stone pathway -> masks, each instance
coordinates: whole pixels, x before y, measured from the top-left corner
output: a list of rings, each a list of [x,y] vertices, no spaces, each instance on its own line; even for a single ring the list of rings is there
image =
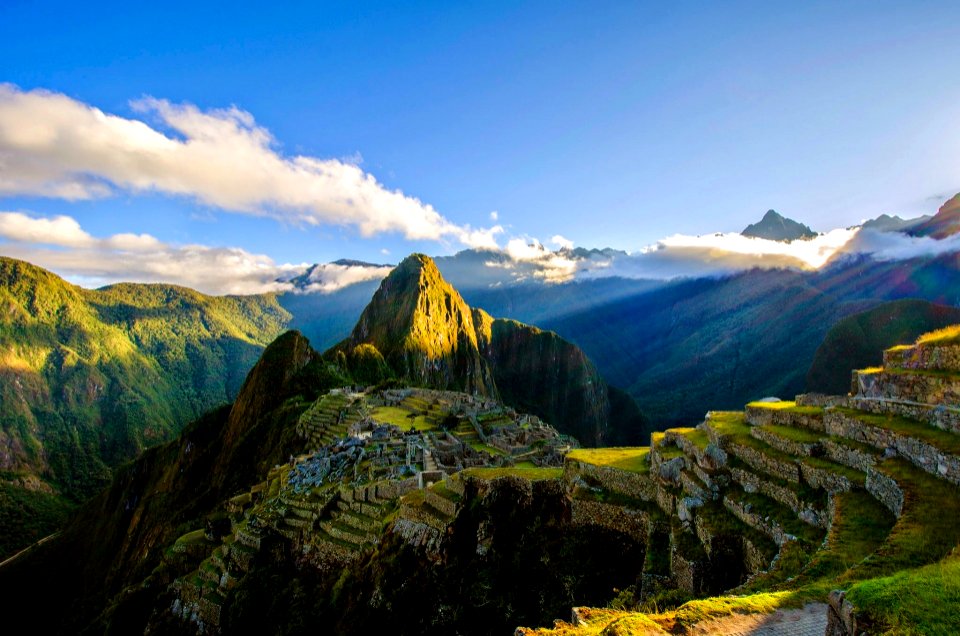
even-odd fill
[[[811,603],[801,609],[789,610],[782,610],[769,614],[736,615],[720,619],[703,622],[690,629],[687,634],[692,636],[824,636],[827,624],[827,604]]]

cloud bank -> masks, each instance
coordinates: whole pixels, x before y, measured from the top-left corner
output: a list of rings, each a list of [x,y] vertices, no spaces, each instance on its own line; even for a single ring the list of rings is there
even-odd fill
[[[0,212],[0,253],[39,265],[87,287],[95,287],[117,282],[159,282],[183,285],[210,294],[248,294],[297,290],[291,280],[308,272],[308,264],[278,264],[268,256],[251,253],[239,248],[196,245],[172,245],[145,234],[118,234],[100,238],[90,235],[70,216],[34,217],[18,212]],[[314,267],[305,286],[306,291],[329,293],[361,281],[381,278],[391,271],[389,267],[328,264]]]
[[[177,104],[149,97],[133,102],[134,109],[146,118],[158,121],[167,133],[143,121],[112,115],[64,95],[43,90],[24,91],[10,84],[0,84],[0,195],[34,195],[74,201],[106,197],[121,191],[134,193],[153,192],[187,197],[224,211],[272,218],[299,226],[333,225],[354,227],[363,237],[394,231],[411,240],[454,241],[469,247],[494,247],[503,227],[475,228],[450,222],[431,206],[398,190],[389,190],[352,161],[282,154],[270,132],[257,124],[251,114],[236,108],[202,111],[191,104]]]
[[[572,243],[552,240],[560,248],[552,251],[535,239],[513,239],[501,250],[488,253],[484,264],[492,272],[500,275],[486,283],[493,286],[535,280],[554,283],[611,277],[662,280],[717,276],[755,268],[770,269],[786,268],[809,271],[821,268],[835,259],[850,255],[867,255],[877,260],[902,260],[960,252],[960,234],[939,241],[928,237],[913,237],[897,232],[885,232],[856,227],[833,230],[808,240],[785,242],[743,236],[732,232],[696,236],[674,235],[633,253],[611,249],[599,250],[573,249]]]

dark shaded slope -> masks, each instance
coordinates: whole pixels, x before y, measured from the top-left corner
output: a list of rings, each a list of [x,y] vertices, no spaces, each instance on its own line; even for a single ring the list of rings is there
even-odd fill
[[[806,370],[812,364],[814,354],[830,327],[843,318],[889,300],[916,297],[947,305],[960,304],[960,256],[950,254],[931,259],[879,262],[864,258],[841,260],[816,273],[781,270],[753,270],[728,277],[677,282],[660,289],[546,323],[547,327],[581,346],[607,380],[626,387],[658,429],[699,420],[708,408],[735,408],[750,400],[770,395],[789,396],[804,391]]]
[[[898,344],[911,344],[922,334],[960,322],[960,308],[945,306],[919,300],[902,300],[885,303],[873,309],[845,318],[832,327],[817,350],[812,364],[806,375],[807,391],[844,395],[849,389],[852,370],[878,366],[882,363],[882,351]]]
[[[934,217],[909,229],[909,234],[916,236],[927,236],[937,239],[942,239],[960,232],[960,194],[957,194],[941,206]]]

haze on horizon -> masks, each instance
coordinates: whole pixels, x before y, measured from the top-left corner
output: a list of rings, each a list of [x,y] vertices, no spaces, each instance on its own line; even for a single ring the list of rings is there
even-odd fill
[[[570,266],[539,247],[611,247],[638,254],[665,249],[672,273],[702,270],[676,267],[676,253],[698,266],[717,249],[712,232],[737,232],[771,208],[825,233],[821,251],[779,254],[780,247],[723,240],[727,266],[743,255],[816,266],[852,239],[842,229],[883,213],[908,217],[929,214],[960,189],[960,90],[951,80],[960,61],[960,8],[952,3],[805,3],[803,7],[745,1],[720,5],[611,3],[599,12],[592,3],[455,6],[433,3],[370,7],[302,3],[277,11],[167,3],[162,9],[119,4],[96,7],[12,2],[0,6],[0,195],[0,253],[36,262],[76,281],[166,280],[213,291],[261,291],[307,264],[345,258],[391,263],[414,251],[446,255],[468,247],[496,248],[519,260],[548,259],[545,278]],[[881,246],[892,254],[930,246]]]

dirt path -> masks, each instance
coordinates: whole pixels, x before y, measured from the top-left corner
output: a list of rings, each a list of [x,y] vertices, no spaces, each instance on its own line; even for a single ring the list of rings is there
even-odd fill
[[[827,624],[827,605],[820,603],[811,603],[801,609],[789,610],[780,610],[771,614],[736,615],[725,618],[703,622],[690,629],[687,634],[694,636],[824,636]]]

